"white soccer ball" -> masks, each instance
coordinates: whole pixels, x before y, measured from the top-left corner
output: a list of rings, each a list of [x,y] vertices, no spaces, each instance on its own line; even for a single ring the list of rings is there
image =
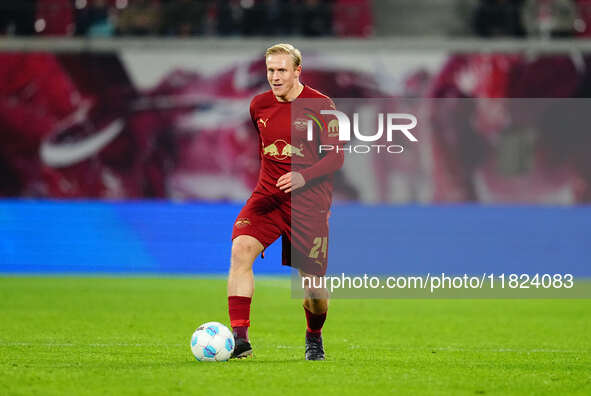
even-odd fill
[[[218,322],[207,322],[198,327],[196,331],[192,335],[190,343],[192,353],[198,361],[225,361],[229,359],[235,347],[234,338],[232,332],[225,326]]]

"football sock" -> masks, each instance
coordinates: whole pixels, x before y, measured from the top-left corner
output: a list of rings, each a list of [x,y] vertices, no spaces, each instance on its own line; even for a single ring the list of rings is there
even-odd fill
[[[321,336],[322,327],[326,319],[327,313],[318,314],[314,314],[304,307],[306,316],[307,326],[306,337],[317,337]]]
[[[244,326],[236,326],[238,327],[233,327],[233,334],[236,339],[240,338],[248,341],[248,327]]]
[[[236,296],[229,296],[228,299],[230,322],[235,338],[242,338],[248,340],[248,328],[250,325],[250,308],[252,297]]]

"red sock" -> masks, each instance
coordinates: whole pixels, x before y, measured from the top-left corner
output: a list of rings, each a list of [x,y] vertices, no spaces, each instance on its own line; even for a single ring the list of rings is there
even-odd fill
[[[307,327],[306,336],[320,336],[324,322],[325,322],[327,314],[326,312],[321,314],[314,314],[304,307],[307,323]]]
[[[248,340],[248,328],[250,325],[250,308],[252,297],[236,296],[229,296],[228,299],[230,322],[235,337]]]

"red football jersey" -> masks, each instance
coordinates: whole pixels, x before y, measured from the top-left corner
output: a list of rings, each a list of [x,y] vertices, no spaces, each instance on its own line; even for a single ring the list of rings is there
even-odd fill
[[[325,95],[305,85],[295,102],[279,102],[271,90],[258,95],[252,101],[250,107],[251,118],[259,134],[261,165],[258,182],[254,192],[278,197],[300,210],[325,211],[329,209],[332,198],[332,174],[342,166],[344,158],[342,150],[337,153],[336,147],[340,146],[338,139],[338,129],[319,128],[314,125],[314,137],[312,141],[307,140],[307,119],[303,114],[311,110],[308,106],[316,107],[313,111],[318,117],[321,109],[329,110],[335,108],[332,100]],[[306,186],[295,191],[290,203],[290,193],[285,193],[276,187],[277,178],[293,170],[301,173],[306,181]],[[335,150],[319,152],[319,145],[331,145]],[[313,101],[305,101],[306,109],[296,103],[306,99],[318,99]],[[335,117],[322,116],[325,126]]]

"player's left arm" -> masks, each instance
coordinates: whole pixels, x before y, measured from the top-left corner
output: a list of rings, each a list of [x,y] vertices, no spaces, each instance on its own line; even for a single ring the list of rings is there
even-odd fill
[[[281,176],[278,180],[276,186],[287,193],[293,191],[306,185],[306,183],[318,178],[331,174],[341,168],[344,162],[344,155],[343,150],[336,150],[343,145],[338,141],[338,128],[319,132],[319,145],[331,146],[334,149],[325,153],[323,157],[313,165],[299,172],[292,171]],[[334,105],[331,100],[330,107],[334,109]],[[326,117],[327,121],[331,122],[332,118]]]

